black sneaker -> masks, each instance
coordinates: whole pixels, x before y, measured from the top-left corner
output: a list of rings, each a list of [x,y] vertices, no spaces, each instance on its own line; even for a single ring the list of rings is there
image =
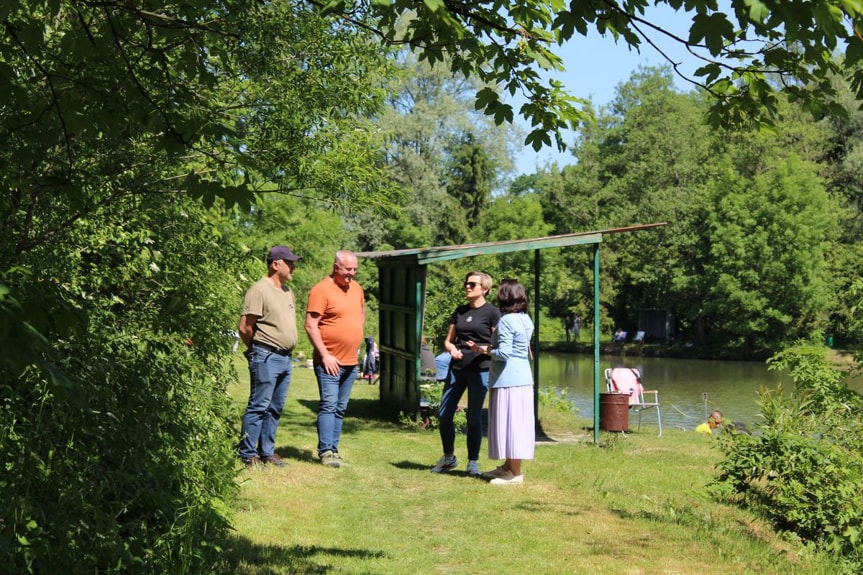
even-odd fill
[[[242,461],[245,466],[251,468],[255,467],[262,464],[262,460],[258,456],[254,456],[250,458],[243,458]]]
[[[283,461],[279,455],[274,453],[271,457],[265,457],[261,458],[262,463],[266,465],[271,464],[277,467],[286,467],[287,463]]]

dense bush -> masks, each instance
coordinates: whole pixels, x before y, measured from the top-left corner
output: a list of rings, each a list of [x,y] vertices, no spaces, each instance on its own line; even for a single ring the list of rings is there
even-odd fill
[[[233,447],[237,437],[224,388],[231,375],[225,361],[232,341],[224,330],[235,322],[239,299],[229,276],[218,277],[212,270],[224,270],[229,256],[203,209],[180,197],[162,204],[158,217],[128,219],[120,208],[90,223],[83,221],[63,239],[79,248],[60,257],[63,242],[21,257],[36,273],[21,273],[21,268],[9,267],[0,282],[5,289],[0,301],[4,361],[0,362],[0,441],[0,573],[191,573],[204,571],[229,525],[237,466]]]
[[[843,384],[843,375],[824,360],[825,350],[821,346],[799,345],[774,356],[770,368],[787,370],[796,386],[788,396],[781,388],[774,392],[761,391],[761,407],[764,421],[756,435],[723,432],[721,444],[726,456],[721,465],[721,473],[712,486],[715,493],[755,508],[771,519],[778,528],[818,548],[831,552],[846,562],[848,573],[859,573],[863,567],[863,500],[859,495],[863,490],[863,398]]]

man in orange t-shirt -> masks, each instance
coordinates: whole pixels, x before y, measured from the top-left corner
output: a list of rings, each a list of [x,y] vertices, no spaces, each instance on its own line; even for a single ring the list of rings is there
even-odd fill
[[[318,454],[323,464],[332,467],[340,467],[342,459],[338,449],[342,426],[352,387],[358,371],[358,352],[362,341],[365,317],[364,294],[362,287],[354,281],[358,265],[357,256],[349,251],[343,250],[336,253],[332,274],[315,285],[309,293],[305,325],[305,329],[314,348],[313,363],[320,394],[319,412],[317,418]]]

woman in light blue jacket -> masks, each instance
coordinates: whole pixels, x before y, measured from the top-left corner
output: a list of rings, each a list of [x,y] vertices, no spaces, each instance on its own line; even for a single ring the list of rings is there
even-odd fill
[[[489,346],[476,346],[478,353],[488,353],[492,359],[489,375],[489,417],[488,444],[489,458],[494,460],[505,459],[505,463],[492,471],[482,474],[494,484],[501,485],[523,483],[521,460],[533,459],[535,447],[535,431],[533,378],[531,368],[530,342],[534,331],[534,324],[526,313],[528,302],[524,287],[515,279],[503,279],[498,290],[498,305],[502,315]]]

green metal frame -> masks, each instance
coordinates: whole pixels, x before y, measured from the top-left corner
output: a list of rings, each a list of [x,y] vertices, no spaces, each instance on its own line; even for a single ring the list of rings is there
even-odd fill
[[[540,254],[542,249],[584,245],[593,245],[594,274],[594,442],[599,442],[600,341],[600,245],[605,234],[638,231],[666,225],[664,222],[604,230],[528,239],[465,245],[357,253],[358,256],[374,260],[378,266],[380,295],[379,346],[381,355],[380,386],[381,401],[394,409],[417,415],[420,410],[420,345],[423,329],[427,268],[428,264],[474,256],[534,250],[534,294],[540,294],[541,259]],[[538,415],[539,365],[540,352],[537,348],[534,357],[534,413]],[[539,297],[534,297],[534,320],[538,334],[540,317]]]

